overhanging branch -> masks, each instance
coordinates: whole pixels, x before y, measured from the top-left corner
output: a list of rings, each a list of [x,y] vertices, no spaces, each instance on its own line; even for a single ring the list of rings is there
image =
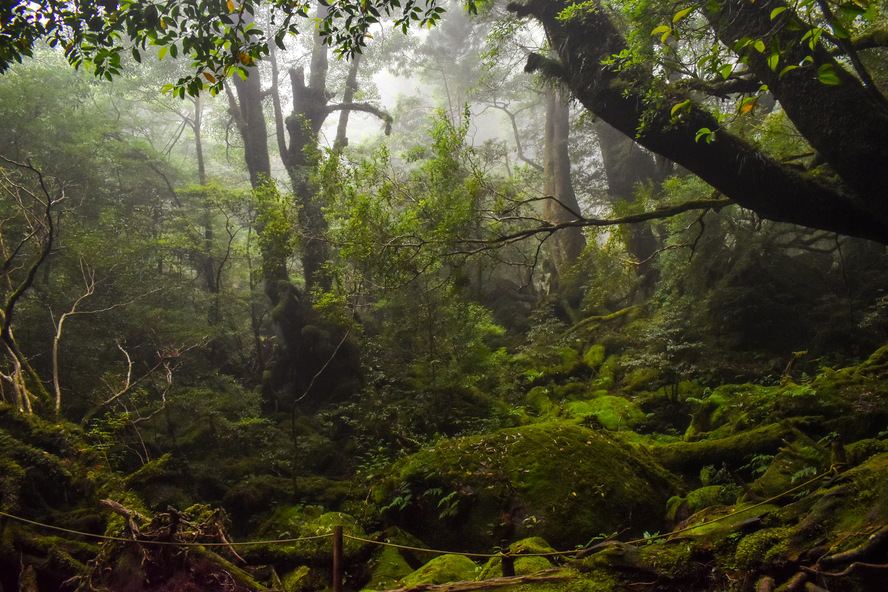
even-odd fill
[[[384,121],[385,125],[385,131],[386,135],[390,135],[393,120],[392,116],[383,110],[371,104],[365,103],[339,103],[335,104],[331,104],[326,107],[328,114],[333,112],[342,110],[359,111],[371,114]]]
[[[464,244],[479,246],[470,253],[477,252],[495,246],[514,243],[539,234],[551,235],[558,231],[566,228],[601,227],[638,223],[651,220],[668,218],[691,210],[717,210],[735,203],[729,198],[713,199],[708,199],[693,200],[670,206],[665,206],[649,211],[609,219],[591,218],[580,218],[556,224],[543,225],[518,231],[498,237],[485,239],[467,239],[460,242]]]

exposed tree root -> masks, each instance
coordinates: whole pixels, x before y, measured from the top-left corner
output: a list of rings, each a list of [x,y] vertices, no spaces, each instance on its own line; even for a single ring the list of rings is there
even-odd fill
[[[117,540],[107,541],[99,555],[88,563],[88,572],[78,579],[77,592],[91,592],[97,590],[120,592],[135,590],[146,592],[182,592],[196,590],[216,590],[220,592],[255,592],[265,590],[252,576],[216,553],[204,547],[202,543],[222,544],[236,560],[244,562],[234,551],[224,533],[227,519],[222,509],[198,508],[199,516],[190,516],[171,507],[167,513],[159,514],[149,521],[137,512],[111,500],[102,500],[103,505],[126,519],[126,538],[133,538],[132,542]],[[141,526],[136,523],[137,519],[142,522]]]
[[[575,579],[575,576],[567,575],[556,569],[552,569],[529,575],[515,576],[495,578],[482,581],[466,581],[442,584],[425,584],[391,590],[383,592],[464,592],[478,590],[483,590],[530,583],[550,583]]]
[[[854,549],[833,555],[821,558],[817,565],[821,567],[828,568],[838,565],[855,562],[859,560],[864,560],[876,554],[888,545],[888,527],[883,527],[871,536],[863,543]]]

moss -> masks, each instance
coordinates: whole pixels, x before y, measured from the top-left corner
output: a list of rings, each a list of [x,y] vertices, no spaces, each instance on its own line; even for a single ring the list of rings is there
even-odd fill
[[[743,432],[727,437],[696,442],[682,442],[658,446],[652,450],[654,455],[665,468],[690,475],[697,475],[703,466],[726,463],[733,467],[744,466],[749,458],[757,454],[767,454],[776,452],[790,432],[788,428],[780,424],[771,424],[760,428]]]
[[[745,536],[738,545],[734,557],[734,567],[739,570],[751,570],[759,568],[778,554],[785,550],[787,545],[786,540],[792,529],[785,527],[767,528]]]
[[[846,450],[848,462],[851,466],[855,466],[864,462],[873,456],[884,452],[888,452],[888,441],[874,438],[867,438],[854,443],[848,446]]]
[[[540,556],[527,556],[523,557],[520,555],[535,555],[552,553],[556,551],[542,537],[531,537],[512,543],[509,547],[509,552],[516,556],[514,560],[514,569],[515,575],[527,575],[550,569],[555,565],[551,559]],[[502,576],[502,560],[499,556],[488,560],[482,569],[479,580],[487,579]]]
[[[291,571],[284,576],[281,582],[283,588],[282,592],[298,592],[303,589],[310,575],[310,569],[306,566],[299,566],[299,567]]]
[[[155,479],[169,478],[166,467],[171,458],[171,454],[167,453],[158,458],[148,462],[143,465],[136,471],[125,478],[124,482],[127,486],[131,486],[135,484],[142,484]]]
[[[735,504],[740,493],[739,487],[732,485],[710,485],[691,491],[687,496],[688,507],[690,512],[694,513],[705,508],[716,506],[727,506]]]
[[[560,408],[556,404],[552,402],[549,396],[549,388],[538,386],[532,388],[525,397],[525,404],[532,409],[538,416],[548,418],[554,418],[559,414]]]
[[[311,537],[320,536],[325,538],[282,544],[273,544],[250,546],[246,553],[258,560],[273,561],[285,561],[289,564],[295,563],[310,563],[327,559],[332,553],[332,537],[324,536],[332,534],[336,525],[343,525],[343,532],[353,537],[366,538],[366,533],[352,516],[339,512],[324,512],[321,508],[314,506],[281,506],[254,534],[254,538],[268,540]],[[350,538],[345,538],[343,545],[343,552],[346,562],[355,561],[362,552],[365,544]]]
[[[410,548],[404,548],[398,549],[401,555],[411,567],[411,571],[416,569],[428,562],[438,555],[434,553],[415,550],[428,548],[427,544],[408,532],[396,526],[389,526],[384,533],[384,541],[390,543]]]
[[[647,569],[669,579],[683,581],[690,581],[699,580],[704,573],[709,570],[698,559],[699,549],[696,544],[688,540],[678,540],[674,541],[664,541],[642,547],[640,553],[639,563]]]
[[[414,571],[396,548],[386,546],[370,561],[370,581],[363,587],[363,591],[396,589],[398,581]]]
[[[826,480],[811,487],[811,493],[786,509],[787,519],[800,520],[790,538],[790,547],[800,553],[816,544],[823,544],[824,534],[829,535],[826,545],[831,545],[830,553],[836,553],[852,549],[866,540],[868,532],[888,523],[888,490],[884,485],[888,480],[888,453],[882,453],[872,457],[857,467],[848,470],[832,481]]]
[[[602,365],[605,359],[605,348],[601,345],[597,344],[590,346],[583,356],[583,360],[585,364],[594,369]]]
[[[560,578],[551,582],[537,582],[507,587],[510,592],[599,592],[617,590],[621,589],[621,582],[611,573],[606,570],[581,571],[568,569],[563,569],[549,575]]]
[[[583,382],[572,380],[563,385],[554,385],[552,388],[552,394],[555,400],[559,401],[563,401],[580,398],[585,398],[588,394],[588,386]]]
[[[786,451],[779,452],[770,463],[764,473],[751,484],[752,489],[758,494],[764,497],[769,497],[780,494],[821,473],[828,468],[828,459],[824,459],[819,453],[810,449],[801,448],[798,452],[790,453]]]
[[[517,557],[514,561],[514,575],[529,575],[553,568],[553,564],[544,557]],[[478,577],[479,580],[482,580],[501,577],[504,575],[502,569],[502,560],[497,557],[489,560],[483,567]]]
[[[551,422],[498,431],[492,434],[442,441],[396,463],[389,478],[375,490],[377,504],[390,506],[388,512],[393,519],[434,544],[450,548],[488,552],[503,539],[539,535],[566,548],[585,543],[594,535],[625,530],[636,533],[662,527],[662,508],[674,487],[667,474],[646,456],[595,431],[566,422]],[[443,516],[442,506],[451,512]]]
[[[591,382],[591,388],[594,390],[603,390],[608,391],[614,388],[615,378],[615,374],[619,364],[619,359],[615,356],[608,356],[598,369],[598,374]]]
[[[612,430],[632,428],[632,426],[645,419],[646,415],[632,402],[625,398],[611,395],[604,395],[585,401],[570,401],[565,406],[569,417],[582,420],[592,419],[604,428]]]
[[[475,580],[481,569],[468,557],[460,555],[440,555],[417,570],[404,577],[401,581],[400,587],[441,584],[452,582]]]
[[[662,384],[662,372],[655,368],[642,366],[633,369],[627,372],[623,378],[622,384],[624,393],[630,393],[645,390],[655,390],[658,385]]]

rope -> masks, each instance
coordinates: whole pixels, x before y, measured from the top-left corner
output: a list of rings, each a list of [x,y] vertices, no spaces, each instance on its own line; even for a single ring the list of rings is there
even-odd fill
[[[190,547],[218,547],[241,546],[268,544],[283,544],[322,539],[333,537],[333,533],[308,537],[253,541],[232,542],[228,543],[222,542],[184,542],[137,539],[105,535],[74,530],[62,527],[45,524],[0,511],[0,515],[18,521],[50,530],[108,541],[135,542],[142,544]]]
[[[746,512],[761,506],[766,505],[778,499],[803,488],[831,474],[839,472],[836,466],[832,466],[828,471],[805,482],[797,486],[765,500],[706,522],[694,525],[678,530],[667,533],[656,535],[630,541],[624,544],[636,544],[662,538],[668,537],[701,527],[710,525]]]
[[[481,553],[468,553],[456,551],[450,551],[430,549],[397,544],[384,541],[378,541],[351,536],[343,533],[343,538],[349,539],[369,544],[422,552],[428,552],[443,555],[461,555],[469,557],[488,558],[502,557],[504,553],[483,554]]]
[[[227,547],[269,544],[283,544],[323,539],[333,537],[333,533],[307,537],[237,542],[208,542],[204,543],[190,542],[161,541],[125,538],[85,532],[45,524],[0,511],[1,516],[50,530],[108,541],[135,542],[146,544],[193,547]],[[344,538],[364,543],[422,552],[427,552],[442,555],[461,555],[480,558],[515,557],[551,557],[573,555],[589,550],[602,543],[569,551],[542,553],[515,553],[505,552],[489,554],[439,550],[403,545],[357,537],[343,534]],[[832,466],[828,471],[797,486],[765,500],[706,522],[694,525],[667,533],[650,536],[629,541],[623,544],[632,545],[673,536],[704,526],[708,526],[770,503],[782,497],[806,487],[831,474],[838,473],[838,467]]]

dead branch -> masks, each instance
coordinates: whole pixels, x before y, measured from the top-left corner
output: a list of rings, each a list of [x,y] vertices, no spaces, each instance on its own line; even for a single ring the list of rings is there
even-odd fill
[[[113,512],[123,517],[127,520],[127,524],[131,537],[135,540],[141,534],[138,526],[135,521],[136,518],[143,522],[148,522],[146,518],[136,511],[128,508],[118,502],[108,499],[104,499],[99,502]]]

